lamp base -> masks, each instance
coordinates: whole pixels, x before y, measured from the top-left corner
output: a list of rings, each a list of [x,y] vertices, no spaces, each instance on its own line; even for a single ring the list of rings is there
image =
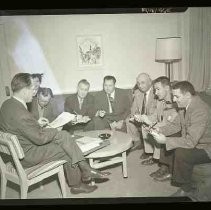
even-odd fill
[[[166,62],[165,65],[166,75],[169,79],[171,83],[173,80],[173,63],[171,62]]]

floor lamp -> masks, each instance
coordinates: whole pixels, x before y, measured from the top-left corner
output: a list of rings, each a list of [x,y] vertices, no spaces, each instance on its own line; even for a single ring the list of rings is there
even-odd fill
[[[181,60],[182,59],[181,48],[181,38],[179,37],[169,37],[165,38],[157,38],[156,42],[155,61],[158,62],[165,63],[166,71],[166,75],[170,80],[171,81],[173,80],[172,76],[173,72],[173,62],[177,62]]]

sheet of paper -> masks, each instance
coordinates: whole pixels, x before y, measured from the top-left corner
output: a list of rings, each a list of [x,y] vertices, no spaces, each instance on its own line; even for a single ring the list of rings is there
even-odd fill
[[[72,114],[68,112],[64,112],[60,114],[53,122],[49,123],[49,124],[48,126],[53,128],[57,128],[62,126],[73,120],[74,120],[76,115]]]
[[[76,139],[76,142],[79,147],[82,151],[83,152],[89,151],[90,150],[99,146],[101,142],[102,142],[104,141],[98,138],[86,137],[81,137],[83,138]]]

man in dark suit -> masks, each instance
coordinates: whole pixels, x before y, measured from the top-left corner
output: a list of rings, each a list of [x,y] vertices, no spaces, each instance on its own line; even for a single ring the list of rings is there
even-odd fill
[[[115,77],[111,76],[105,76],[104,79],[103,86],[104,90],[97,93],[95,97],[95,109],[96,113],[95,115],[94,122],[95,130],[108,129],[123,130],[125,126],[125,120],[128,115],[129,115],[130,111],[130,102],[129,97],[125,94],[123,90],[115,87],[116,80]]]
[[[172,123],[167,123],[167,125],[156,129],[158,130],[150,132],[159,144],[164,144],[167,151],[173,151],[171,161],[169,161],[169,165],[172,165],[172,175],[170,174],[159,178],[160,181],[164,180],[172,176],[172,182],[175,186],[175,184],[181,188],[172,196],[192,196],[192,192],[194,192],[194,186],[192,185],[191,178],[193,170],[194,165],[197,164],[207,163],[211,162],[211,108],[196,95],[193,85],[187,81],[177,82],[173,87],[173,99],[177,104],[180,109],[177,116]],[[182,134],[181,137],[167,137],[178,132],[179,130]]]
[[[11,83],[11,87],[13,92],[13,96],[2,104],[0,111],[0,131],[7,132],[16,135],[18,138],[25,154],[25,158],[21,160],[23,167],[27,168],[38,164],[41,162],[46,162],[61,159],[67,160],[64,166],[68,184],[71,188],[71,193],[88,193],[93,191],[98,187],[89,185],[82,183],[89,181],[93,178],[104,178],[108,174],[100,172],[91,168],[90,167],[85,160],[83,155],[80,149],[76,143],[71,137],[69,133],[65,131],[59,131],[53,128],[45,128],[41,127],[33,116],[27,109],[26,103],[32,101],[34,91],[34,87],[31,75],[27,73],[19,73],[14,76]]]
[[[51,89],[42,87],[43,88],[39,88],[37,93],[37,97],[33,97],[33,99],[30,107],[29,110],[35,118],[35,119],[40,120],[44,120],[48,123],[53,121],[57,116],[58,114],[56,110],[55,111],[55,106],[53,106],[52,99],[54,97]]]
[[[64,111],[77,115],[77,121],[79,121],[80,122],[76,124],[70,123],[64,126],[64,129],[70,131],[70,132],[74,132],[74,130],[83,129],[84,131],[93,130],[94,128],[92,120],[91,120],[94,116],[94,97],[90,94],[88,93],[90,85],[90,84],[87,80],[83,79],[78,82],[77,91],[77,93],[70,96],[66,98],[64,106]]]

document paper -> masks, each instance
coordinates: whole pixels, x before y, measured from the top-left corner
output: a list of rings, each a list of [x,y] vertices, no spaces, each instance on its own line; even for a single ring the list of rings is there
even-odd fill
[[[60,127],[75,119],[76,115],[72,114],[68,112],[64,112],[60,114],[55,120],[48,124],[49,127],[56,128]]]
[[[80,138],[76,140],[76,142],[79,147],[83,153],[84,153],[92,149],[100,146],[100,144],[104,141],[102,140],[97,138],[87,137],[85,137],[87,136]]]

